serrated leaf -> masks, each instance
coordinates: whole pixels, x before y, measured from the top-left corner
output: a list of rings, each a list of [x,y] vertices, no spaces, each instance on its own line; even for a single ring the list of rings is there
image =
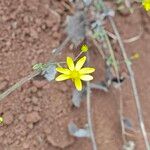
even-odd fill
[[[82,42],[85,37],[85,15],[83,11],[79,11],[77,12],[72,16],[67,16],[67,24],[66,31],[68,35],[68,36],[75,45],[77,46]]]
[[[43,72],[45,78],[49,81],[51,81],[55,79],[55,76],[57,72],[56,71],[56,66],[54,65],[49,65]]]
[[[78,128],[76,124],[72,122],[68,125],[68,129],[70,134],[71,135],[75,137],[81,138],[88,137],[89,139],[90,135],[90,132],[88,128],[84,129],[82,129]]]

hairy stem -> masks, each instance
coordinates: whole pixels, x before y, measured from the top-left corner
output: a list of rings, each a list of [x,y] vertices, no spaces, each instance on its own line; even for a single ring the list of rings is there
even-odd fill
[[[87,82],[87,110],[88,124],[90,132],[92,144],[93,146],[93,150],[98,150],[97,147],[97,146],[94,134],[92,123],[91,108],[91,96],[90,91],[91,93],[90,88],[90,82]]]
[[[91,137],[92,144],[93,148],[93,150],[98,150],[96,141],[93,129],[92,121],[92,117],[91,104],[91,91],[90,82],[87,82],[86,86],[87,84],[87,90],[86,88],[87,92],[87,115],[88,125]],[[89,57],[89,52],[86,54],[87,58],[87,63],[89,63],[90,55]]]
[[[40,74],[41,71],[37,71],[33,72],[27,76],[21,79],[20,81],[13,85],[4,92],[1,94],[0,95],[0,101],[2,101],[2,99],[3,99],[10,94],[15,90],[22,86],[22,85],[36,76]]]

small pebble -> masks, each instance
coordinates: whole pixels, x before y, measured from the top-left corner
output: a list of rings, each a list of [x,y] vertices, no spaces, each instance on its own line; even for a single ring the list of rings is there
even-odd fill
[[[38,112],[33,111],[33,112],[27,114],[26,117],[26,122],[29,123],[36,123],[41,120],[41,118]]]
[[[37,97],[33,97],[32,100],[33,104],[37,105],[39,100],[38,99]]]
[[[33,85],[38,88],[43,88],[47,83],[47,81],[43,80],[40,81],[36,80],[34,82],[33,80]]]
[[[29,125],[28,123],[28,128],[31,129],[33,129],[33,124],[31,122]]]
[[[23,144],[23,148],[26,149],[28,149],[30,145],[28,144],[30,143],[24,142]]]
[[[31,86],[31,91],[32,93],[36,93],[37,91],[37,87],[33,86],[32,88]]]

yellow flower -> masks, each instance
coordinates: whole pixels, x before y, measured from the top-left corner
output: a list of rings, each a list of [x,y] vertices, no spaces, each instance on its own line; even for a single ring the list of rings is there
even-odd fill
[[[83,52],[87,52],[88,50],[88,46],[86,45],[82,45],[81,50]]]
[[[146,11],[149,11],[150,9],[150,0],[143,0],[142,3],[142,4]]]
[[[140,58],[140,54],[139,53],[135,53],[134,55],[129,58],[133,60],[135,59],[139,59]]]
[[[3,119],[4,118],[0,117],[0,123],[3,123]]]
[[[67,57],[67,65],[69,69],[60,67],[56,68],[57,71],[61,73],[62,73],[62,74],[58,76],[55,80],[57,81],[61,81],[69,79],[72,79],[73,83],[74,81],[75,86],[77,89],[77,90],[81,91],[82,89],[82,82],[81,80],[85,81],[89,81],[93,79],[94,78],[90,75],[88,75],[96,70],[93,68],[85,67],[87,68],[82,68],[86,60],[86,59],[85,55],[84,57],[80,58],[76,64],[75,66],[74,63],[72,59],[73,58]]]

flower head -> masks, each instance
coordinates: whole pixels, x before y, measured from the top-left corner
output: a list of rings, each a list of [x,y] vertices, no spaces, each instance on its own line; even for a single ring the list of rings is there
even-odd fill
[[[88,46],[86,45],[82,45],[81,50],[83,52],[87,52],[88,50]]]
[[[140,58],[140,54],[138,53],[134,53],[134,55],[129,58],[132,60],[139,59]]]
[[[90,75],[88,75],[96,70],[93,68],[85,67],[87,68],[82,68],[86,60],[86,59],[85,55],[84,57],[80,58],[77,62],[75,66],[73,61],[72,58],[68,57],[67,58],[67,63],[68,69],[66,68],[59,67],[55,69],[59,72],[62,73],[62,74],[58,76],[55,80],[57,81],[61,81],[65,80],[70,79],[74,82],[75,86],[77,89],[77,90],[81,91],[82,89],[82,82],[81,80],[85,81],[89,81],[93,79],[94,78]]]
[[[0,117],[0,123],[3,123],[3,119],[4,118]]]
[[[142,3],[142,4],[146,11],[150,11],[150,0],[143,0]]]

